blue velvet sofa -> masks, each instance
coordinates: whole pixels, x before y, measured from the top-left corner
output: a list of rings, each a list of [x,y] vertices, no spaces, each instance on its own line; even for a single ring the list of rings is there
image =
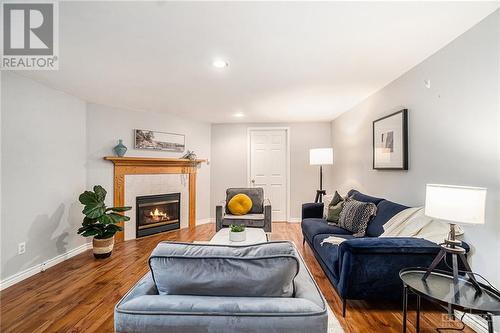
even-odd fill
[[[303,242],[309,245],[321,267],[343,301],[343,316],[345,312],[347,300],[362,299],[378,299],[399,298],[402,294],[402,285],[398,274],[401,269],[409,267],[428,267],[439,251],[439,245],[425,239],[406,237],[378,237],[384,232],[383,225],[395,215],[408,207],[387,200],[366,195],[352,189],[347,195],[358,201],[371,202],[377,205],[377,213],[368,224],[366,236],[362,238],[356,238],[348,231],[337,226],[329,225],[323,217],[323,203],[309,203],[303,204],[301,225],[303,236]],[[326,243],[321,245],[322,240],[330,236],[346,238],[339,246]],[[438,268],[446,270],[446,266],[442,263]],[[463,246],[468,250],[468,246],[464,242]]]

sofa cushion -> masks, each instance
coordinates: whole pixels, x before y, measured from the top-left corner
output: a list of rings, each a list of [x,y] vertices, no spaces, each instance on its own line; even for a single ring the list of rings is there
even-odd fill
[[[299,263],[295,248],[291,242],[272,242],[247,246],[235,246],[161,242],[156,246],[149,259],[149,263],[154,281],[160,295],[238,296],[261,297],[292,297],[294,293],[294,286],[293,281],[299,270]]]
[[[369,220],[371,219],[371,216],[375,215],[377,209],[376,205],[370,202],[363,202],[355,200],[348,198],[345,202],[341,211],[339,221],[339,226],[350,231],[357,237],[362,237],[365,235]]]
[[[350,197],[358,201],[366,202],[370,202],[375,204],[376,205],[384,199],[370,196],[364,194],[356,190],[353,189],[348,192],[348,197]]]
[[[264,228],[265,223],[265,219],[257,219],[247,218],[247,215],[245,215],[245,218],[226,218],[227,216],[226,214],[225,216],[222,220],[221,226],[228,227],[233,224],[243,224],[247,227],[262,228]],[[255,214],[250,214],[253,215]]]
[[[350,235],[351,233],[347,230],[341,228],[337,226],[328,224],[326,220],[317,218],[308,218],[303,220],[301,226],[303,232],[311,243],[315,235],[322,234],[333,234]]]
[[[263,205],[264,201],[264,193],[263,188],[228,188],[226,191],[226,208],[225,206],[226,211],[229,211],[227,205],[234,196],[241,193],[247,195],[252,201],[252,207],[248,213],[253,214],[260,214],[264,213]]]
[[[410,208],[387,200],[382,200],[377,206],[377,213],[368,224],[366,231],[366,235],[372,237],[379,237],[384,231],[383,225],[390,220],[394,216],[398,213],[405,209]]]
[[[225,216],[224,214],[224,219],[235,220],[264,220],[264,214],[252,214],[240,215],[236,215],[226,214]]]
[[[351,239],[355,237],[351,235],[341,234],[319,234],[314,237],[313,244],[314,249],[317,253],[325,265],[330,271],[334,276],[334,277],[338,279],[340,275],[339,259],[338,245],[328,243],[320,244],[324,239],[330,236],[334,236],[347,239]]]

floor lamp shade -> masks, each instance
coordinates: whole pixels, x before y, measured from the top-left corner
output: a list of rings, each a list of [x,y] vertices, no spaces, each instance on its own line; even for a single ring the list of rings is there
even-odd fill
[[[332,165],[333,163],[333,148],[316,148],[314,149],[310,149],[310,165]]]
[[[485,212],[486,188],[444,185],[434,184],[427,184],[426,190],[425,215],[451,223],[464,224],[485,224]]]

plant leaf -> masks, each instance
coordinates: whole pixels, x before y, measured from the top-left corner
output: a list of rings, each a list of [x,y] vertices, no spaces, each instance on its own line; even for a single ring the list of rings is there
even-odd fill
[[[91,191],[85,191],[79,196],[79,200],[83,205],[96,204],[99,202],[99,201],[95,193]]]
[[[130,217],[123,215],[115,213],[111,213],[107,215],[112,219],[113,219],[114,223],[117,223],[121,221],[126,221],[130,220]]]
[[[85,215],[89,218],[93,219],[97,219],[98,218],[105,213],[105,208],[104,203],[100,202],[99,203],[89,204],[85,206],[82,212]]]
[[[102,186],[98,185],[95,185],[93,189],[95,193],[97,200],[104,202],[107,193],[106,191]]]
[[[86,216],[85,216],[83,220],[82,225],[85,226],[90,225],[97,222],[97,219],[90,218]]]
[[[110,215],[104,214],[98,217],[98,221],[105,225],[108,224],[112,224],[116,222],[109,216]]]
[[[122,212],[128,211],[129,210],[133,208],[129,206],[125,206],[123,207],[113,207],[107,208],[107,211]]]

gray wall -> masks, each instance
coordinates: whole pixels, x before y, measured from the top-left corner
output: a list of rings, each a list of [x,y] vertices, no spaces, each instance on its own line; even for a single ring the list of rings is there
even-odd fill
[[[9,72],[2,72],[1,124],[2,168],[1,256],[1,279],[20,271],[34,266],[84,244],[86,240],[76,234],[76,230],[81,221],[81,209],[77,196],[85,189],[86,183],[85,157],[86,153],[85,128],[86,120],[85,102],[69,95],[46,87],[29,79]],[[16,255],[19,242],[26,242],[26,254]]]
[[[209,124],[165,114],[124,110],[86,103],[79,99],[48,87],[19,75],[2,71],[1,128],[1,178],[1,279],[35,266],[84,244],[88,240],[75,234],[81,223],[81,206],[77,199],[81,192],[95,184],[102,184],[108,191],[107,203],[112,204],[113,172],[112,164],[102,159],[105,155],[113,155],[112,149],[120,137],[129,148],[128,155],[137,156],[178,157],[182,154],[134,150],[132,128],[154,129],[186,134],[187,148],[196,152],[200,158],[210,158],[210,128]],[[199,169],[197,200],[197,219],[209,221],[210,213],[210,167],[205,164]],[[26,242],[26,254],[16,255],[19,242]]]
[[[118,139],[123,139],[123,143],[128,147],[127,156],[165,157],[181,157],[183,153],[166,152],[134,149],[133,128],[146,129],[186,134],[186,148],[195,152],[199,158],[210,158],[210,124],[186,119],[163,113],[142,112],[120,109],[88,103],[87,108],[87,184],[89,188],[96,184],[100,184],[110,191],[107,200],[108,204],[112,204],[113,174],[113,166],[111,162],[103,160],[104,156],[114,155],[112,148],[118,143]],[[210,165],[204,164],[198,171],[197,182],[197,219],[208,219],[210,215]]]
[[[499,10],[429,58],[387,86],[332,122],[332,141],[336,156],[332,174],[334,186],[345,192],[351,188],[357,188],[364,192],[409,205],[423,205],[426,183],[456,184],[488,187],[486,225],[465,228],[465,239],[473,246],[472,268],[500,286],[500,266],[497,261],[500,256],[500,112],[499,108],[500,46],[499,25],[500,17]],[[372,171],[372,121],[403,108],[409,108],[409,171]],[[424,87],[424,80],[431,80],[431,89]]]
[[[263,124],[259,123],[243,124],[212,124],[211,147],[211,216],[215,217],[215,205],[225,198],[225,190],[229,187],[248,186],[247,167],[248,127],[290,127],[290,215],[291,219],[298,219],[301,215],[301,204],[307,202],[312,202],[319,184],[318,167],[309,165],[309,149],[331,146],[331,131],[329,122],[313,122],[309,123],[279,123]],[[326,189],[331,188],[330,167],[325,167],[324,174],[324,185]]]

